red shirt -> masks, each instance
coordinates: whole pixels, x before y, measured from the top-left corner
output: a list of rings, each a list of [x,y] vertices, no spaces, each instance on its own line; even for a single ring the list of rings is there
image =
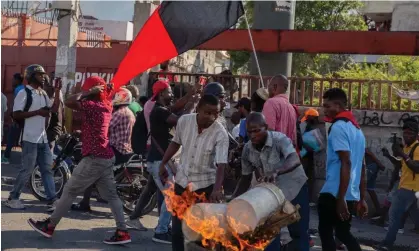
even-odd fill
[[[84,156],[92,155],[96,157],[108,159],[112,158],[114,155],[113,151],[109,143],[108,132],[111,119],[112,115],[112,107],[110,103],[106,103],[98,101],[84,100],[80,102],[82,107],[81,114],[82,121],[81,128],[82,154]]]
[[[296,110],[290,102],[286,94],[280,94],[267,100],[264,105],[263,112],[262,112],[266,119],[269,128],[282,133],[289,137],[295,146],[297,146],[297,134],[296,127],[297,117]]]

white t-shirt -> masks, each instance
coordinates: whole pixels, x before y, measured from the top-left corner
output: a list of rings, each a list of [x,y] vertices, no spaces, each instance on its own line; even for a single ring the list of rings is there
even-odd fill
[[[35,116],[25,119],[22,141],[27,141],[33,143],[48,143],[45,125],[46,118],[41,116]],[[51,107],[52,103],[45,91],[41,89],[36,90],[28,85],[25,87],[32,91],[32,104],[28,111],[34,111],[46,106]],[[26,104],[27,98],[27,94],[25,89],[22,89],[16,96],[14,101],[13,112],[18,111],[23,111]]]
[[[240,124],[236,125],[232,130],[231,133],[234,138],[235,139],[237,140],[239,138]]]

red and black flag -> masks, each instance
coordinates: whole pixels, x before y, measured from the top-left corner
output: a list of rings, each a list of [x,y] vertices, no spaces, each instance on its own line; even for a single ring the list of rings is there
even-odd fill
[[[128,52],[120,64],[118,70],[113,79],[116,88],[120,87],[142,72],[162,62],[170,59],[198,46],[211,39],[236,24],[237,20],[244,14],[243,6],[241,1],[163,1],[153,14],[149,18],[140,31],[135,39]]]

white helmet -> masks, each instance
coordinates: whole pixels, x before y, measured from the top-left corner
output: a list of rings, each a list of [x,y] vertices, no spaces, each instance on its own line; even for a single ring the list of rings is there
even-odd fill
[[[114,106],[123,105],[128,105],[132,103],[132,95],[130,91],[128,89],[124,88],[120,88],[116,93],[114,96],[112,103]]]

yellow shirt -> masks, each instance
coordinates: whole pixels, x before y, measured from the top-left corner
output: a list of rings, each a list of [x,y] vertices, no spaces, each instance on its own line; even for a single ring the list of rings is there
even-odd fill
[[[411,169],[407,167],[407,165],[403,159],[402,164],[402,172],[400,180],[399,188],[403,188],[408,190],[412,190],[416,192],[419,191],[419,174],[417,174],[414,178],[414,173]],[[405,154],[410,155],[410,150],[411,152],[412,147],[418,143],[418,141],[415,141],[414,143],[407,147],[403,147],[405,148],[403,149]],[[419,161],[419,146],[418,146],[413,154],[413,159],[411,160]]]

